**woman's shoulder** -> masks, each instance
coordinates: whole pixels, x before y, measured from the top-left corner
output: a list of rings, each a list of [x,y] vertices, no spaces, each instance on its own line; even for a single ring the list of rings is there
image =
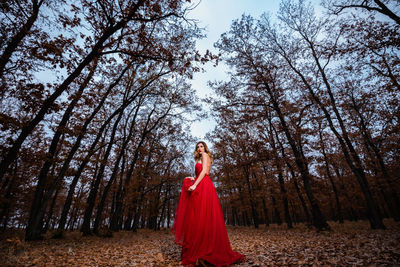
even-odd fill
[[[210,157],[208,153],[203,153],[202,155],[202,159],[206,159],[204,158],[209,159],[210,159]]]

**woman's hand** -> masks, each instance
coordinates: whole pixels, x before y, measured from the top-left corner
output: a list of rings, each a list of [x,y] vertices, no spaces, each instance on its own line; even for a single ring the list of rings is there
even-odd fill
[[[190,186],[188,189],[188,191],[194,191],[196,189],[197,185],[193,184],[195,185]]]
[[[185,179],[189,179],[193,181],[196,179],[193,177],[185,177]]]

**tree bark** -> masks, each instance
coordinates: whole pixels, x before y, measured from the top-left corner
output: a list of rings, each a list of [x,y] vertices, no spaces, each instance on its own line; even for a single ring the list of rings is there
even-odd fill
[[[37,20],[40,8],[44,1],[45,0],[36,1],[38,0],[32,0],[32,12],[27,20],[22,26],[19,30],[11,39],[4,50],[4,51],[0,58],[0,80],[3,78],[4,74],[4,70],[6,65],[9,61],[13,53],[17,48],[23,39],[23,38],[27,36],[30,30],[36,21]]]
[[[121,110],[115,122],[114,123],[112,131],[110,136],[110,140],[108,145],[103,159],[102,159],[99,172],[91,187],[87,201],[87,206],[84,215],[84,219],[81,230],[84,235],[91,235],[92,233],[90,227],[90,223],[92,215],[99,186],[103,178],[105,168],[111,151],[114,144],[115,134],[118,126],[123,114],[123,110]]]
[[[273,208],[273,222],[278,223],[276,224],[280,225],[282,224],[282,220],[280,214],[280,212],[277,205],[276,200],[274,195],[275,195],[274,191],[271,186],[270,188],[270,192]]]
[[[110,189],[118,173],[119,167],[119,165],[127,147],[127,146],[131,140],[132,135],[134,131],[135,130],[133,130],[136,124],[136,119],[140,108],[140,104],[136,108],[136,109],[132,109],[133,112],[135,110],[135,114],[131,120],[128,136],[124,136],[122,145],[118,154],[116,162],[111,176],[103,192],[101,200],[97,208],[97,212],[95,221],[93,229],[94,233],[98,234],[98,229],[101,219],[106,199]],[[121,170],[124,170],[124,163],[121,167]],[[132,117],[130,113],[128,117]],[[121,177],[123,173],[121,171]]]
[[[274,109],[277,114],[284,132],[294,155],[296,164],[297,165],[302,178],[305,191],[311,206],[311,208],[313,219],[312,221],[314,226],[319,230],[330,229],[330,227],[327,223],[323,215],[320,210],[319,206],[315,197],[311,189],[310,180],[310,176],[307,165],[299,150],[286,122],[284,116],[272,90],[267,81],[263,81],[264,87],[267,91],[269,95]]]
[[[289,229],[293,228],[292,221],[289,210],[287,194],[285,187],[282,171],[283,170],[279,170],[278,175],[278,179],[283,200],[285,216],[285,220],[287,224],[288,229]]]
[[[47,219],[45,225],[43,229],[43,232],[45,232],[49,229],[51,220],[54,212],[54,209],[56,201],[57,198],[60,190],[58,189],[57,189],[54,195],[48,212]]]
[[[152,115],[155,109],[150,112],[148,116],[143,130],[141,134],[140,140],[137,146],[132,160],[130,164],[130,168],[128,169],[123,187],[118,190],[117,195],[116,208],[114,213],[112,214],[110,224],[110,229],[113,231],[118,231],[119,227],[117,224],[120,220],[123,210],[123,204],[126,192],[131,180],[134,169],[139,156],[139,149],[143,144],[147,135],[154,130],[169,113],[171,108],[171,104],[167,110],[166,110],[164,114],[159,117],[149,129],[149,126]],[[133,230],[136,231],[136,229]],[[134,223],[135,225],[135,220]]]
[[[270,142],[273,152],[275,155],[275,164],[277,169],[278,175],[278,180],[280,187],[283,204],[284,208],[285,216],[285,220],[287,224],[288,229],[294,228],[293,227],[291,217],[289,211],[287,194],[284,181],[283,174],[281,159],[279,156],[277,148],[275,143],[275,138],[276,138],[280,143],[278,134],[275,130],[275,137],[274,139],[274,136],[272,122],[270,119],[270,129],[269,133],[271,142]],[[282,157],[282,159],[285,155],[283,152]]]
[[[250,181],[250,172],[249,170],[250,166],[244,166],[243,168],[245,175],[246,182],[249,198],[252,216],[254,227],[257,228],[259,227],[259,222],[257,210],[256,203],[254,200],[254,196],[252,188]]]
[[[268,211],[268,208],[266,204],[265,197],[262,197],[263,208],[264,214],[264,222],[266,226],[269,226],[270,222]]]
[[[326,154],[324,141],[322,136],[322,132],[323,131],[319,130],[319,133],[321,148],[324,159],[326,172],[328,178],[330,182],[335,196],[336,206],[336,210],[337,218],[339,221],[339,223],[344,223],[343,218],[340,201],[339,200],[338,191],[336,187],[329,167],[327,155]]]
[[[369,215],[370,224],[372,229],[385,229],[383,222],[372,196],[361,161],[352,144],[341,116],[336,106],[335,102],[336,102],[332,92],[330,84],[323,68],[316,53],[313,42],[306,39],[312,52],[312,55],[323,80],[328,93],[331,104],[342,131],[342,135],[339,134],[333,123],[332,117],[324,105],[314,91],[304,75],[297,69],[284,51],[279,51],[291,68],[300,78],[306,87],[312,98],[323,112],[325,117],[327,120],[330,128],[337,138],[344,154],[346,161],[359,182],[361,188],[365,198]]]
[[[367,149],[371,148],[375,156],[382,175],[385,180],[387,184],[387,188],[394,204],[392,205],[390,200],[387,202],[390,208],[390,211],[395,221],[400,221],[400,200],[394,188],[393,179],[387,170],[386,166],[382,157],[380,149],[375,145],[369,132],[363,116],[359,108],[353,95],[351,95],[352,107],[356,112],[359,118],[360,122],[360,129]],[[371,155],[371,159],[374,163],[376,162]]]
[[[46,194],[45,193],[47,181],[47,176],[56,154],[59,141],[63,133],[69,119],[70,119],[73,110],[81,96],[84,90],[93,76],[97,65],[97,60],[95,60],[94,65],[86,78],[80,86],[73,99],[67,107],[53,137],[44,163],[40,171],[35,191],[34,198],[32,202],[28,223],[25,235],[26,239],[29,240],[41,239],[42,226],[43,222],[41,218],[43,218],[49,200],[56,186],[48,188]]]

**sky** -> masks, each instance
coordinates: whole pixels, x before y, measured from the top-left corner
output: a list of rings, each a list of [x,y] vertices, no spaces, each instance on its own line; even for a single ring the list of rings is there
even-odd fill
[[[239,19],[244,14],[252,16],[257,19],[264,12],[273,15],[278,11],[280,0],[197,0],[192,3],[199,3],[197,7],[189,13],[188,17],[199,20],[198,26],[205,29],[206,37],[197,41],[197,49],[203,54],[207,49],[217,54],[217,51],[213,45],[219,38],[222,33],[229,31],[232,20]],[[212,96],[212,89],[207,85],[208,81],[223,80],[229,79],[226,74],[227,66],[220,62],[217,67],[213,67],[213,63],[209,63],[204,66],[206,72],[202,73],[196,73],[192,81],[192,86],[196,91],[198,97],[203,98],[207,96]],[[205,140],[206,133],[213,130],[216,125],[215,119],[209,118],[196,122],[191,125],[191,133],[199,140]],[[206,109],[208,108],[204,103],[203,107]]]

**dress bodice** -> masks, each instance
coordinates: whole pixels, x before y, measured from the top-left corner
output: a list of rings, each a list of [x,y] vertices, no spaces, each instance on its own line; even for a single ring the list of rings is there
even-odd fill
[[[197,162],[195,166],[195,171],[196,177],[196,179],[198,175],[199,177],[199,175],[202,170],[202,164],[199,162]]]

